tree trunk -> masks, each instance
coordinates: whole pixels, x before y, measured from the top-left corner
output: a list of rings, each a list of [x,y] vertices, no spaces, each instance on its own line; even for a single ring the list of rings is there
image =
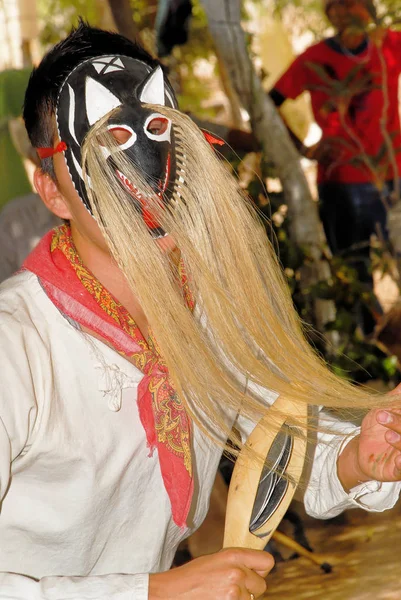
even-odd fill
[[[96,25],[100,28],[113,31],[117,31],[118,29],[112,14],[110,4],[103,1],[105,0],[95,0],[95,4],[97,16]]]
[[[225,93],[229,102],[231,115],[231,123],[234,128],[241,129],[245,126],[241,112],[241,105],[237,94],[234,88],[224,60],[219,54],[216,47],[216,52],[221,82]]]
[[[327,280],[330,276],[330,268],[327,262],[322,259],[322,250],[323,234],[316,207],[300,163],[300,157],[291,140],[287,130],[273,103],[264,90],[261,82],[255,71],[247,49],[245,35],[241,25],[241,0],[201,0],[207,16],[211,33],[220,59],[224,61],[234,88],[244,107],[249,114],[253,133],[260,144],[265,155],[275,166],[282,184],[290,217],[290,231],[293,241],[305,249],[309,259],[303,269],[301,282],[304,289],[320,280]],[[335,317],[335,307],[333,302],[316,300],[315,305],[316,326],[322,331],[326,322],[332,321]]]
[[[108,0],[111,12],[119,33],[134,42],[139,41],[140,37],[138,30],[134,22],[131,8],[129,0]]]

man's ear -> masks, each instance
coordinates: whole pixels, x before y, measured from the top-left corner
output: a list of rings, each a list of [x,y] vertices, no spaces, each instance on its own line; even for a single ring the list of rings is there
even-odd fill
[[[44,173],[42,169],[39,168],[34,171],[34,184],[36,189],[42,200],[48,209],[59,218],[68,220],[71,219],[71,214],[68,206],[63,196],[59,190],[54,180],[46,173]]]

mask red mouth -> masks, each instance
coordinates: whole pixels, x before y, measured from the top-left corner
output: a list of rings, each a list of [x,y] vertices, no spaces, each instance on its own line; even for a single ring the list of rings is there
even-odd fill
[[[158,229],[160,226],[151,210],[149,208],[149,203],[147,197],[144,196],[133,182],[120,171],[116,169],[116,175],[125,188],[136,201],[140,204],[142,211],[142,216],[145,223],[149,229]],[[160,201],[159,204],[162,209],[165,205],[164,196],[169,181],[171,169],[171,155],[169,153],[167,158],[164,179],[159,181],[158,187],[159,191],[154,193]]]

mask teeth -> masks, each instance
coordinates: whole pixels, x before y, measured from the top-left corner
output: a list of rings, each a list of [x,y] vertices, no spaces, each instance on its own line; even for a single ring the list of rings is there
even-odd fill
[[[172,197],[171,196],[170,204],[175,205],[184,202],[183,195],[184,197],[184,187],[186,184],[185,173],[183,170],[179,170],[181,174],[178,173],[178,176],[174,182]]]
[[[175,205],[179,201],[183,202],[182,198],[183,194],[183,188],[186,184],[186,172],[184,168],[185,163],[177,164],[176,173],[176,178],[174,183],[173,196],[172,200]]]
[[[187,158],[186,154],[180,149],[180,142],[184,139],[181,130],[175,127],[174,130],[177,143],[175,152],[176,172],[176,176],[173,187],[173,192],[170,200],[170,204],[173,208],[179,204],[185,203],[184,198],[184,187],[186,184]]]
[[[178,150],[179,151],[176,151],[175,159],[176,163],[176,179],[180,180],[185,179],[186,173],[186,168],[187,164],[186,155],[182,153]]]
[[[183,150],[182,151],[179,145],[178,146],[175,151],[177,157],[183,159],[184,159],[186,155],[185,154]]]
[[[180,175],[184,176],[186,173],[186,162],[177,162],[176,160],[176,172]]]
[[[181,156],[176,156],[176,171],[181,173],[181,172],[185,174],[187,162],[186,164],[186,156],[180,157]]]

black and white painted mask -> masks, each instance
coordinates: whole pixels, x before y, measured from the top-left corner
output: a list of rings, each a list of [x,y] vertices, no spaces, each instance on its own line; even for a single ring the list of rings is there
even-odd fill
[[[110,56],[106,55],[86,60],[72,71],[63,84],[59,94],[56,112],[57,125],[60,139],[64,142],[64,156],[74,185],[81,199],[91,213],[90,205],[83,178],[81,151],[85,136],[93,125],[112,110],[119,108],[116,114],[111,117],[107,127],[111,130],[128,159],[140,168],[146,180],[165,203],[173,193],[174,184],[177,178],[174,133],[171,121],[161,114],[144,107],[144,104],[163,105],[176,108],[177,103],[172,89],[159,66],[154,69],[143,61],[125,56]],[[146,210],[146,203],[133,182],[116,168],[116,175],[125,189],[133,198],[142,212],[145,221],[154,237],[162,237],[164,233]],[[106,148],[102,148],[103,152],[109,153]]]

